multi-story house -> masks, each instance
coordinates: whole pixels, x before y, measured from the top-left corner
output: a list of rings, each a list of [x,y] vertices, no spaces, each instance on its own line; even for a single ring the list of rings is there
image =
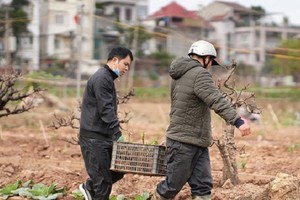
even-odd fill
[[[27,13],[30,22],[27,27],[28,32],[18,37],[18,42],[16,45],[15,59],[13,64],[19,66],[23,69],[36,70],[46,67],[52,66],[55,62],[57,60],[65,64],[73,65],[73,67],[77,67],[79,64],[86,68],[91,62],[93,50],[93,30],[94,8],[95,4],[94,0],[85,1],[77,0],[29,0],[29,4],[22,9]]]
[[[6,6],[5,4],[6,15],[5,26],[6,26],[5,31],[4,37],[0,41],[0,49],[2,49],[1,53],[3,58],[0,58],[0,65],[10,65],[14,68],[22,70],[26,70],[31,69],[35,70],[39,68],[39,37],[38,39],[39,31],[39,8],[39,0],[29,0],[28,5],[24,5],[21,9],[26,13],[29,20],[30,21],[27,27],[28,31],[19,33],[17,37],[13,35],[12,27],[12,23],[21,19],[10,19],[9,12],[13,10],[8,0]]]
[[[233,2],[215,1],[200,9],[199,14],[210,22],[215,29],[216,44],[218,47],[219,59],[224,63],[228,64],[233,60],[238,62],[241,61],[249,65],[254,66],[257,71],[260,71],[269,55],[273,53],[280,44],[283,39],[293,38],[300,34],[300,28],[287,26],[282,24],[267,24],[258,19],[263,19],[263,13],[260,13]]]
[[[102,5],[103,13],[105,15],[114,15],[119,22],[131,24],[135,24],[140,20],[146,17],[148,13],[148,0],[96,0],[96,3],[98,3]]]
[[[94,59],[99,59],[101,60],[106,59],[107,53],[112,46],[122,43],[122,35],[119,31],[117,27],[118,26],[126,28],[136,25],[143,19],[147,16],[148,12],[148,0],[96,0],[96,12],[94,34]]]
[[[92,58],[93,46],[92,38],[93,36],[93,30],[94,8],[95,4],[94,0],[85,1],[77,0],[29,0],[28,5],[21,7],[27,14],[29,21],[27,28],[28,32],[18,35],[17,42],[11,38],[16,38],[10,34],[9,39],[9,45],[6,44],[5,52],[10,51],[13,53],[14,57],[12,65],[15,67],[21,68],[21,70],[38,70],[44,67],[51,66],[56,60],[61,62],[64,64],[73,64],[74,68],[78,66],[79,61],[82,66],[87,66]]]
[[[95,2],[94,0],[85,1],[75,0],[43,0],[41,3],[40,25],[41,29],[40,34],[40,59],[42,64],[46,65],[50,65],[57,59],[65,63],[75,67],[79,64],[86,67],[92,58],[93,52],[93,26]]]
[[[26,65],[36,70],[42,68],[52,67],[57,61],[65,65],[65,67],[70,66],[74,69],[81,64],[81,71],[88,74],[92,73],[99,65],[98,60],[102,60],[106,59],[109,48],[118,44],[118,40],[123,39],[116,27],[116,20],[124,27],[136,25],[138,22],[146,17],[148,13],[148,0],[115,0],[111,1],[103,0],[93,0],[89,1],[75,0],[30,0],[30,5],[24,8],[27,12],[30,20],[29,33],[23,36],[18,48],[17,54]],[[95,9],[95,5],[101,3],[101,9]]]
[[[214,29],[205,19],[198,15],[197,11],[190,11],[185,8],[174,1],[169,4],[161,8],[161,9],[150,15],[143,21],[143,24],[154,33],[154,37],[150,40],[148,48],[148,52],[161,51],[165,51],[177,57],[180,56],[187,55],[188,50],[191,44],[195,41],[202,39],[209,39],[213,38]]]

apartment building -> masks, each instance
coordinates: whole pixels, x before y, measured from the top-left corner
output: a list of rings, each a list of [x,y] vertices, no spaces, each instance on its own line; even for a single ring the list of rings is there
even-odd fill
[[[87,65],[91,62],[93,50],[93,25],[95,0],[86,1],[76,0],[29,0],[29,4],[22,8],[27,14],[29,21],[30,21],[27,27],[28,32],[18,36],[18,42],[10,43],[10,48],[15,56],[13,62],[13,66],[26,70],[36,70],[53,66],[56,61],[58,61],[67,66],[77,67],[80,58],[82,65]]]
[[[98,59],[102,60],[106,59],[108,51],[114,46],[120,44],[124,44],[124,35],[118,30],[117,26],[124,28],[129,28],[136,25],[147,16],[148,12],[148,0],[96,0],[96,13],[94,29],[94,59]]]
[[[119,22],[122,22],[132,24],[136,24],[139,20],[143,19],[147,16],[148,12],[148,0],[96,0],[96,3],[98,3],[102,5],[103,13],[103,15],[109,16],[110,15],[114,15]]]
[[[260,71],[266,60],[276,49],[280,44],[283,39],[296,38],[300,33],[300,27],[293,27],[281,24],[267,24],[261,20],[263,16],[262,14],[244,6],[233,2],[215,1],[200,9],[199,13],[202,17],[209,21],[215,29],[215,40],[218,48],[219,58],[223,63],[228,64],[233,60],[238,62],[241,61],[249,65],[254,66],[257,71]]]
[[[92,41],[93,35],[94,6],[95,4],[94,0],[85,1],[75,0],[43,0],[40,7],[41,11],[40,21],[41,29],[40,39],[41,44],[40,55],[41,63],[45,66],[50,65],[57,59],[67,64],[74,65],[79,62],[79,58],[84,63],[85,63],[92,59],[93,45]]]
[[[4,5],[4,10],[8,19],[4,20],[5,22],[5,33],[3,37],[4,38],[0,38],[0,67],[6,65],[10,65],[17,69],[39,69],[39,26],[38,22],[39,10],[39,0],[29,0],[27,5],[21,9],[27,14],[27,17],[30,21],[27,28],[29,32],[25,32],[19,33],[18,38],[13,35],[12,26],[12,22],[19,19],[10,19],[9,12],[13,10],[8,1],[7,4],[0,4],[0,6]]]

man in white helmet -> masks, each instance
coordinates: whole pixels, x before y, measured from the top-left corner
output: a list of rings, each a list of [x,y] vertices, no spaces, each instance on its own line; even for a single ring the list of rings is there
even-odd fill
[[[191,188],[192,199],[199,200],[211,200],[212,180],[209,152],[208,147],[212,144],[211,118],[210,109],[211,109],[229,123],[236,126],[240,130],[242,137],[251,134],[249,125],[245,123],[227,100],[226,100],[215,86],[211,75],[207,69],[213,65],[219,64],[214,60],[217,54],[213,45],[206,41],[201,40],[192,44],[188,53],[188,57],[182,57],[175,60],[171,63],[169,73],[172,78],[171,89],[171,103],[170,124],[167,130],[166,139],[167,153],[166,157],[167,161],[167,174],[165,179],[159,183],[151,199],[154,200],[173,199],[187,182]]]

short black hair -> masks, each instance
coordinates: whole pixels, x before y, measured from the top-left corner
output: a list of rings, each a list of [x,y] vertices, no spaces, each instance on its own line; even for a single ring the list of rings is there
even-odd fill
[[[109,61],[113,59],[113,57],[116,57],[120,59],[124,59],[125,58],[129,55],[131,59],[132,62],[133,60],[133,56],[132,52],[128,49],[124,47],[122,47],[118,46],[120,47],[115,47],[109,52],[108,56],[107,61]]]

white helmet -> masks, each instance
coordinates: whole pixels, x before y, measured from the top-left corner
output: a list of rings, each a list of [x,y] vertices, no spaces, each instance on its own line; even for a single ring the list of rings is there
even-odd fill
[[[210,56],[217,57],[217,55],[216,50],[212,44],[208,42],[203,40],[199,40],[199,41],[194,42],[191,46],[189,50],[188,55],[193,54],[195,54],[201,56]]]
[[[188,55],[195,54],[201,56],[213,56],[211,57],[215,58],[217,57],[217,53],[215,47],[209,42],[203,40],[199,40],[199,41],[194,42],[191,46],[188,52]],[[213,65],[220,65],[214,59],[213,60]]]

